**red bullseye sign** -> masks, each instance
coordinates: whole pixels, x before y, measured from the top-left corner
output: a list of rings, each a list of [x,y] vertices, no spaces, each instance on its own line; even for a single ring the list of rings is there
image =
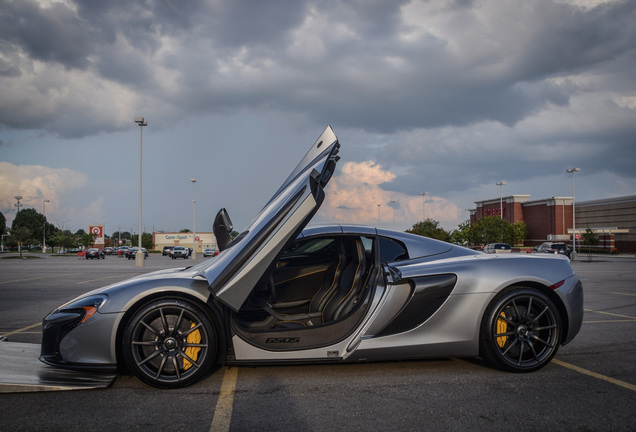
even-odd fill
[[[103,237],[103,226],[89,226],[89,233],[92,234],[96,235],[100,238]]]

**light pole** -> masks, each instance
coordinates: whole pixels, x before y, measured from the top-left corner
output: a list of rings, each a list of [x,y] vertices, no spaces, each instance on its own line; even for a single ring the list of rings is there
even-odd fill
[[[381,204],[377,204],[378,210],[378,226],[380,225],[381,221]]]
[[[191,178],[190,181],[192,182],[193,188],[193,243],[192,260],[196,260],[197,257],[196,252],[196,238],[195,217],[195,202],[196,204],[195,195],[195,188],[196,178]]]
[[[502,203],[503,191],[503,186],[507,184],[506,183],[505,181],[501,181],[496,183],[497,186],[500,186],[500,218],[503,219],[503,207]]]
[[[20,196],[16,196],[14,197],[17,201],[18,202],[14,205],[17,209],[16,216],[18,212],[19,213],[21,205],[22,206],[19,201],[24,197]]]
[[[575,172],[580,172],[580,168],[572,168],[565,171],[572,174],[572,200],[573,234],[573,248],[574,250],[572,256],[572,260],[576,260],[576,238],[575,215],[575,198],[574,175]]]
[[[140,127],[140,151],[139,174],[139,218],[138,223],[139,227],[138,236],[138,250],[136,256],[136,266],[143,267],[145,263],[144,262],[145,256],[142,250],[142,135],[143,127],[147,125],[147,121],[142,117],[135,117],[134,120]]]
[[[46,236],[45,238],[46,226],[45,207],[47,202],[51,203],[50,202],[50,200],[46,199],[44,200],[43,201],[43,215],[45,219],[44,221],[43,228],[43,244],[42,253],[46,253]]]
[[[418,194],[421,196],[422,196],[422,221],[425,221],[426,218],[425,214],[425,210],[426,196],[430,195],[429,194],[428,192],[423,192]]]
[[[4,238],[5,236],[9,236],[9,234],[2,234],[1,237],[0,245],[0,249],[3,253],[4,251]]]
[[[16,196],[14,197],[17,201],[18,202],[14,205],[17,209],[16,214],[16,218],[19,213],[21,205],[20,202],[20,200],[24,197],[20,196]],[[21,242],[18,242],[18,250],[20,254],[20,256],[22,256],[21,251]]]
[[[393,228],[395,231],[395,215],[396,205],[397,201],[395,200],[391,200],[390,203],[394,205],[392,206],[393,210]]]

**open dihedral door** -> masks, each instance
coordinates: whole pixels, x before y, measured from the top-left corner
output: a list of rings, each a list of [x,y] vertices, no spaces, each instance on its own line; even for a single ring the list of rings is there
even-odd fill
[[[256,217],[245,231],[231,243],[205,268],[198,275],[204,276],[210,284],[209,289],[217,298],[235,311],[239,309],[258,281],[287,243],[295,238],[315,214],[324,199],[324,187],[332,176],[338,159],[337,155],[340,143],[329,125],[283,184]]]

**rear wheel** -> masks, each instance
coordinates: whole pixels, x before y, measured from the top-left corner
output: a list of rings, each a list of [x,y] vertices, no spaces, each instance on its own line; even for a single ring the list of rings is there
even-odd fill
[[[536,289],[524,287],[512,287],[497,295],[491,303],[482,321],[480,339],[480,352],[483,358],[501,369],[516,372],[529,372],[537,370],[548,364],[557,352],[560,344],[561,334],[561,320],[557,309],[553,302],[545,295]]]
[[[162,388],[178,388],[193,384],[204,376],[215,362],[218,349],[218,331],[206,314],[198,307],[187,300],[175,298],[156,300],[141,308],[126,325],[123,341],[123,351],[127,366],[140,380],[152,386]]]

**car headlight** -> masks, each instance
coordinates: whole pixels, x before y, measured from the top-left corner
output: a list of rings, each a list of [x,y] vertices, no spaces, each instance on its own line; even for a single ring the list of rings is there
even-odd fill
[[[60,341],[74,329],[83,323],[96,313],[108,300],[107,294],[95,294],[74,299],[56,309],[44,318],[42,325],[42,336],[41,359],[47,363],[54,364],[60,364],[64,362],[60,352]]]
[[[106,302],[109,297],[105,294],[97,294],[72,300],[55,310],[52,314],[63,312],[80,312],[84,314],[80,324],[84,322],[99,310]]]

